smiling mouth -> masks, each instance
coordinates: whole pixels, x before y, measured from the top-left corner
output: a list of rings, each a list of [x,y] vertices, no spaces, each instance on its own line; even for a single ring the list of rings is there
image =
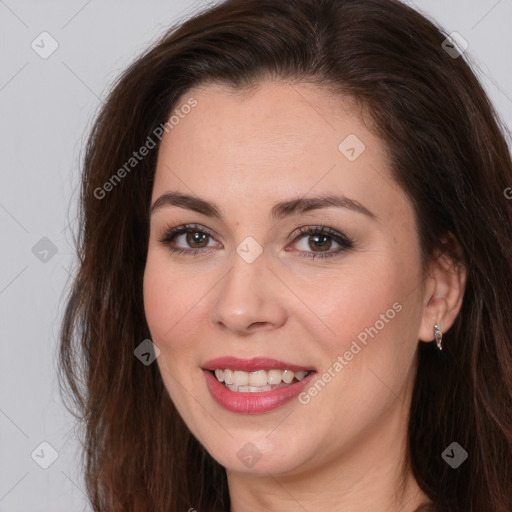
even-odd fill
[[[263,369],[249,372],[227,369],[217,369],[213,370],[209,370],[212,375],[230,391],[252,393],[270,391],[278,388],[290,386],[299,382],[312,372],[311,370],[294,371],[287,369],[269,369],[267,370]]]

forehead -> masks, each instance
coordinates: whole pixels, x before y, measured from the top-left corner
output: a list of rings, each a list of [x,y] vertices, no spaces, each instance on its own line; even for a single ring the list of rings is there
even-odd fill
[[[272,203],[291,195],[331,192],[335,191],[374,205],[374,210],[384,210],[397,200],[396,194],[402,195],[390,177],[385,144],[366,128],[355,102],[312,84],[292,84],[284,82],[265,82],[248,91],[236,91],[219,84],[204,85],[190,90],[180,99],[175,110],[192,98],[197,102],[163,138],[160,146],[152,200],[170,189],[191,193],[217,202],[238,198],[256,202],[264,198]]]
[[[323,149],[331,148],[336,156],[341,136],[356,132],[372,146],[381,145],[379,140],[369,133],[360,118],[356,104],[352,99],[333,94],[315,84],[267,81],[245,89],[238,90],[217,84],[205,85],[192,89],[181,98],[177,105],[177,110],[193,96],[198,105],[173,128],[173,136],[165,137],[164,145],[173,138],[176,146],[185,139],[193,141],[196,149],[211,149],[211,143],[216,147],[215,156],[219,159],[226,156],[232,159],[237,149],[247,151],[259,151],[264,144],[266,150],[258,154],[258,161],[275,160],[276,155],[271,153],[281,147],[281,153],[287,152],[288,157],[303,151],[310,151],[316,159],[319,155],[315,148],[321,140]],[[195,151],[190,157],[201,156]],[[241,158],[248,155],[240,153]]]

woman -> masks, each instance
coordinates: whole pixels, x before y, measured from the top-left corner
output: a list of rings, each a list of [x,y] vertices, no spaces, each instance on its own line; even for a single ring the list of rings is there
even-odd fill
[[[173,29],[124,73],[106,101],[89,139],[83,173],[81,201],[80,266],[66,309],[61,338],[60,364],[79,417],[85,421],[85,471],[88,494],[95,511],[199,511],[290,510],[505,512],[512,510],[512,240],[512,204],[505,191],[512,185],[512,165],[503,125],[466,61],[461,46],[420,14],[395,0],[228,0]]]

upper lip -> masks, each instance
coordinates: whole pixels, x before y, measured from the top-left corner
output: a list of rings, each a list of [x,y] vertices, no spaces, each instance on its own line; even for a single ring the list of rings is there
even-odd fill
[[[225,356],[210,360],[204,363],[203,368],[207,370],[226,369],[250,372],[263,369],[286,369],[294,371],[314,371],[312,367],[307,367],[266,357],[257,357],[248,359],[244,359],[231,356]]]

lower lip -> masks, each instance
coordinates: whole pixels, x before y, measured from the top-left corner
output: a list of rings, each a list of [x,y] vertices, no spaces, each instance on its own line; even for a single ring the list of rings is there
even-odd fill
[[[209,370],[203,370],[206,380],[207,386],[213,399],[226,410],[237,413],[254,414],[264,413],[275,409],[285,404],[300,394],[303,389],[308,386],[312,379],[316,376],[316,372],[312,372],[299,382],[284,387],[262,392],[234,392],[229,390],[213,376]]]

